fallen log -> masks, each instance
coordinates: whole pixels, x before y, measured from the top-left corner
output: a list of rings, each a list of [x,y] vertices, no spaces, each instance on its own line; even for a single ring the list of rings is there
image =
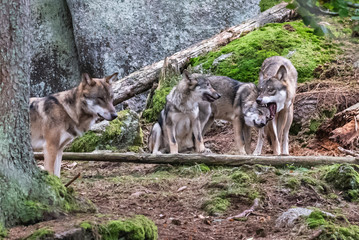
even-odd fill
[[[64,160],[79,161],[90,161],[113,162],[127,162],[153,164],[198,164],[203,163],[210,166],[221,165],[230,166],[253,165],[257,164],[274,166],[279,167],[289,165],[309,167],[320,165],[327,165],[339,163],[359,164],[359,158],[351,157],[352,156],[344,157],[318,156],[264,156],[242,155],[221,155],[213,154],[209,155],[195,154],[166,154],[156,155],[145,153],[146,154],[128,153],[111,153],[105,152],[101,153],[97,152],[91,153],[80,153],[64,152],[62,159]],[[36,159],[41,160],[43,159],[43,153],[35,152],[34,154]]]
[[[196,57],[209,52],[227,44],[232,41],[268,23],[283,22],[293,17],[293,11],[286,8],[287,3],[281,3],[260,14],[256,17],[241,24],[227,29],[211,38],[202,41],[182,51],[176,53],[168,58],[169,63],[173,66],[176,66],[178,70],[185,68],[190,58]],[[152,87],[152,84],[158,80],[161,69],[165,61],[160,61],[149,66],[147,66],[129,75],[114,83],[113,82],[114,96],[114,104],[116,105],[136,95],[144,92],[148,90]]]

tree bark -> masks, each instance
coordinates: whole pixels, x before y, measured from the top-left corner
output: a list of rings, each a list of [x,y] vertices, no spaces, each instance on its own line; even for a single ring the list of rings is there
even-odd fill
[[[169,64],[173,66],[177,66],[177,70],[181,70],[186,67],[190,58],[198,57],[198,56],[209,52],[221,46],[223,46],[236,39],[268,23],[279,22],[283,22],[293,17],[293,12],[286,8],[287,3],[282,3],[262,13],[258,16],[239,25],[227,29],[215,36],[192,46],[182,51],[176,53],[168,58]],[[113,85],[114,93],[114,104],[116,105],[134,96],[150,89],[154,83],[158,80],[161,69],[165,61],[161,61],[143,68],[114,83]]]
[[[159,155],[147,154],[125,153],[80,153],[64,152],[62,160],[81,161],[92,161],[115,162],[127,162],[153,164],[196,164],[203,163],[207,165],[216,165],[235,166],[259,164],[264,165],[270,165],[278,167],[282,167],[288,164],[292,164],[296,166],[303,166],[308,167],[320,165],[325,165],[339,163],[344,163],[359,164],[359,158],[351,157],[341,157],[319,156],[264,156],[242,155],[220,155],[212,154],[214,155],[191,154],[163,154]],[[43,153],[35,153],[35,158],[39,160],[43,160]]]
[[[46,175],[40,172],[36,165],[30,143],[29,118],[29,95],[31,44],[31,34],[30,7],[29,0],[13,0],[9,1],[2,1],[0,5],[0,104],[0,153],[0,225],[11,226],[18,223],[28,223],[42,219],[41,213],[46,211],[40,208],[51,205],[58,206],[62,202],[57,191],[48,185]]]

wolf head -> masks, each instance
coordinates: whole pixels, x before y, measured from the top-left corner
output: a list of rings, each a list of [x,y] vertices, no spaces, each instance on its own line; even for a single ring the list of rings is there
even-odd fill
[[[82,80],[80,84],[80,87],[82,95],[82,102],[86,107],[86,111],[103,118],[109,121],[113,120],[118,117],[115,109],[113,105],[113,92],[111,84],[113,80],[117,78],[118,73],[115,73],[109,76],[100,79],[96,78],[92,78],[85,72],[82,76]]]
[[[184,70],[182,75],[183,77],[179,85],[183,85],[180,87],[187,89],[190,93],[191,94],[193,99],[198,102],[203,101],[213,102],[214,101],[220,98],[221,96],[211,85],[208,79],[204,75],[198,74],[190,74],[185,70]]]
[[[244,119],[245,123],[247,126],[261,128],[265,126],[268,122],[270,117],[270,113],[269,109],[265,107],[259,106],[255,103],[253,103],[253,105],[244,112]]]
[[[287,97],[287,85],[286,81],[287,77],[287,70],[283,64],[278,70],[275,76],[266,76],[264,73],[260,72],[259,77],[259,84],[258,88],[259,90],[259,94],[256,101],[260,106],[264,106],[268,108],[270,112],[269,120],[273,119],[277,112],[280,112],[284,107],[285,102]]]

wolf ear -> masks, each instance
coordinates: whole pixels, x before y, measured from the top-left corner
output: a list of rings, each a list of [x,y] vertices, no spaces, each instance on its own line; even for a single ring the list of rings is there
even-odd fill
[[[91,86],[95,85],[95,81],[90,77],[88,73],[83,73],[82,76],[82,82],[85,84],[87,84]]]
[[[261,70],[259,73],[259,82],[262,82],[264,77],[263,73],[262,72]]]
[[[182,74],[183,78],[187,83],[191,85],[192,84],[197,84],[197,83],[196,79],[192,78],[189,72],[185,69]]]
[[[285,80],[287,76],[287,71],[284,65],[280,65],[282,66],[278,69],[276,76],[277,79],[281,81],[285,81]]]
[[[105,78],[106,82],[110,84],[115,80],[117,79],[118,73],[115,73],[109,76],[106,76]]]

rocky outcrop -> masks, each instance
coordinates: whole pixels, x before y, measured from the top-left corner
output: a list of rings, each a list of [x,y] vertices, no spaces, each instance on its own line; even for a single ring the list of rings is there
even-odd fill
[[[66,0],[72,15],[75,38],[81,65],[84,69],[95,75],[109,74],[116,71],[120,73],[120,78],[140,68],[162,59],[203,39],[208,38],[226,28],[237,24],[259,13],[258,0],[236,0],[217,1],[207,0],[181,0],[177,1],[169,0],[139,0],[135,1],[127,0],[116,1],[112,0],[99,1],[95,0]]]
[[[31,2],[32,19],[34,28],[33,31],[33,50],[31,66],[31,96],[44,96],[56,92],[71,88],[78,84],[80,77],[80,73],[76,47],[73,35],[71,16],[65,0],[50,1],[44,0],[36,0]]]

